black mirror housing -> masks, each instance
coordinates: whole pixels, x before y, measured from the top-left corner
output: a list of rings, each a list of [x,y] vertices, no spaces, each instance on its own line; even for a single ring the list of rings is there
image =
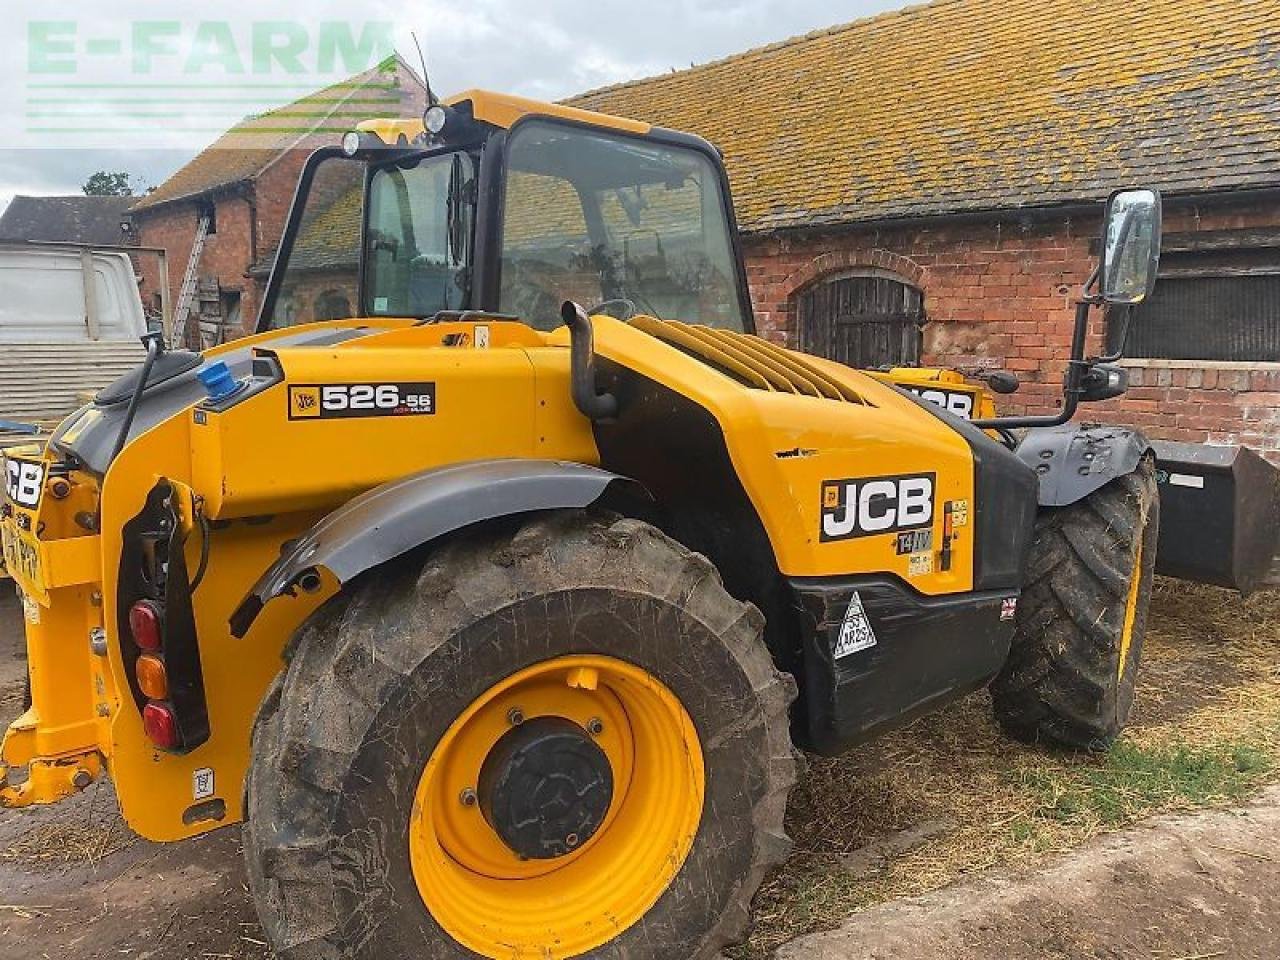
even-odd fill
[[[1081,378],[1079,399],[1083,402],[1097,402],[1112,399],[1123,395],[1128,389],[1128,370],[1115,364],[1096,363],[1091,365]]]
[[[1016,374],[1010,371],[998,370],[987,375],[986,382],[989,388],[994,392],[998,394],[1006,395],[1015,393],[1020,388],[1020,381]]]

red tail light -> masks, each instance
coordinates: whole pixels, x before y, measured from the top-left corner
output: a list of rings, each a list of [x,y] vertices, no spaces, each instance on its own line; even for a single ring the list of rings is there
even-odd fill
[[[131,632],[136,643],[142,650],[153,652],[160,650],[162,641],[162,631],[160,610],[156,604],[149,600],[139,600],[132,605],[129,611],[129,623]]]
[[[143,721],[145,733],[155,745],[164,749],[176,749],[180,742],[176,720],[172,708],[166,704],[152,702],[145,705],[143,712]]]

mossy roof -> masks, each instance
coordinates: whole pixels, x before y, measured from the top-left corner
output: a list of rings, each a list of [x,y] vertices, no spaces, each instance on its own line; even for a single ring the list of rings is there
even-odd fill
[[[1174,192],[1205,192],[1280,185],[1280,0],[939,0],[770,45],[693,68],[590,92],[569,100],[574,105],[702,134],[724,150],[742,227],[748,231],[1057,205],[1101,198],[1116,187],[1138,183]]]
[[[291,150],[317,146],[322,142],[336,144],[344,133],[371,116],[401,117],[420,116],[425,106],[425,90],[418,76],[396,55],[375,67],[275,110],[250,118],[230,129],[131,209],[135,214],[175,200],[194,199],[228,186],[256,178],[280,156]]]

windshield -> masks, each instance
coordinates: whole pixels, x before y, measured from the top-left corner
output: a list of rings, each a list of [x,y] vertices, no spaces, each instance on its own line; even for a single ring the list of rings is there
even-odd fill
[[[735,258],[718,168],[700,151],[540,121],[522,123],[510,140],[501,259],[500,311],[518,316],[539,329],[549,330],[560,324],[559,306],[566,298],[622,316],[618,309],[740,331],[745,328]]]
[[[297,233],[286,260],[276,264],[280,291],[264,320],[267,329],[356,316],[424,317],[466,307],[469,295],[475,171],[474,159],[466,153],[452,153],[412,159],[376,169],[369,175],[367,209],[365,198],[365,164],[340,157],[321,162],[307,191]],[[360,312],[361,225],[366,216],[364,304]]]

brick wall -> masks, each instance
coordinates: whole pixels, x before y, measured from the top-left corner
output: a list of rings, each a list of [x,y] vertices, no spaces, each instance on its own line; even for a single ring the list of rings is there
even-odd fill
[[[279,243],[301,170],[310,152],[309,148],[292,151],[282,156],[251,184],[210,196],[216,210],[217,233],[208,236],[198,267],[199,277],[216,277],[223,290],[241,293],[241,315],[244,334],[252,331],[265,288],[265,279],[251,277],[248,272],[254,263],[271,255]],[[197,203],[183,201],[168,204],[133,215],[139,244],[167,249],[171,303],[176,310],[178,294],[194,240],[198,216]],[[142,258],[142,295],[149,308],[159,288],[158,264],[154,258]]]
[[[1096,262],[1090,248],[1101,226],[1098,217],[955,223],[928,226],[871,228],[804,236],[776,235],[746,239],[748,277],[761,333],[779,343],[798,344],[795,311],[798,296],[808,285],[839,272],[871,269],[889,272],[923,289],[926,317],[924,362],[974,373],[987,366],[1016,371],[1024,384],[1016,395],[997,398],[1002,413],[1041,413],[1053,410],[1060,401],[1064,361],[1069,351],[1075,295]],[[1083,417],[1138,426],[1153,438],[1242,444],[1255,448],[1280,464],[1280,366],[1129,360],[1132,390],[1123,398],[1085,407]],[[1166,210],[1166,234],[1280,225],[1280,203],[1251,207],[1188,207]],[[1104,324],[1097,312],[1091,325],[1089,352],[1101,353]]]

